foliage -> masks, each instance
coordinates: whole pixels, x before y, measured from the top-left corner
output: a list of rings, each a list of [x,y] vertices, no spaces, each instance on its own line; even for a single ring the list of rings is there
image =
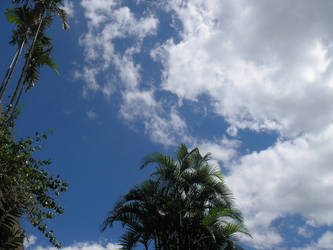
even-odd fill
[[[146,250],[152,242],[155,249],[238,249],[236,234],[240,233],[252,237],[244,226],[241,212],[234,207],[231,192],[224,183],[223,176],[219,169],[209,164],[210,155],[201,156],[198,147],[189,152],[185,145],[181,145],[176,154],[176,159],[169,156],[158,153],[151,154],[144,159],[142,168],[154,164],[155,170],[151,175],[151,179],[133,188],[117,203],[104,222],[102,230],[112,226],[117,220],[127,229],[120,242],[125,249],[131,249],[138,243],[142,243]]]
[[[15,249],[15,246],[22,244],[24,233],[19,227],[18,220],[21,217],[29,221],[35,227],[45,235],[54,246],[60,247],[60,243],[56,241],[53,231],[47,229],[46,219],[51,219],[57,214],[63,214],[63,208],[56,203],[56,198],[62,192],[67,191],[67,183],[63,181],[57,176],[55,177],[48,174],[44,169],[46,166],[51,164],[50,160],[38,160],[33,157],[33,154],[40,150],[42,141],[47,138],[47,133],[40,134],[36,133],[34,137],[29,137],[26,139],[15,140],[14,136],[13,121],[11,124],[5,123],[6,117],[3,117],[0,123],[0,249]]]

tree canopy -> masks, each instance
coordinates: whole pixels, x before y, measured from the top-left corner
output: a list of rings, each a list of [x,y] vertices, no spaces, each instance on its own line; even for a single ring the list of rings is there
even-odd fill
[[[175,158],[159,153],[152,154],[145,157],[142,168],[152,164],[155,168],[150,179],[133,188],[116,203],[114,209],[110,211],[102,226],[102,232],[108,227],[112,227],[117,221],[122,223],[126,230],[121,239],[121,243],[124,249],[131,249],[138,243],[142,243],[147,250],[152,243],[155,249],[235,249],[240,248],[237,244],[237,233],[251,236],[244,226],[241,212],[233,206],[231,192],[224,183],[223,176],[219,168],[210,164],[210,154],[201,157],[198,147],[189,152],[185,145],[180,145]]]

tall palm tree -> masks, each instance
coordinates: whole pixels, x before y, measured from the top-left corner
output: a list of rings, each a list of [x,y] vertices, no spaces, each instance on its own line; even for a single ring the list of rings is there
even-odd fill
[[[33,22],[34,16],[31,8],[26,5],[19,8],[13,8],[7,9],[6,16],[8,21],[14,23],[17,28],[13,30],[12,39],[9,43],[13,45],[17,45],[17,49],[8,68],[5,76],[1,84],[0,89],[0,101],[1,101],[12,77],[23,50],[28,38],[30,32],[30,28]]]
[[[29,65],[24,75],[22,71],[19,81],[13,94],[10,101],[10,105],[8,109],[9,113],[12,109],[11,118],[18,105],[24,89],[25,87],[27,92],[36,84],[40,77],[39,69],[44,65],[48,66],[52,69],[57,73],[58,73],[57,65],[54,61],[50,56],[53,48],[52,43],[50,38],[45,36],[44,32],[40,32],[40,33],[36,40],[34,48],[28,47],[28,51],[25,55],[26,63],[28,62],[28,58],[31,53],[31,57],[29,61]],[[50,18],[48,19],[44,19],[42,30],[43,30],[52,23]]]
[[[181,145],[176,154],[176,159],[166,155],[158,153],[151,154],[145,158],[142,167],[143,168],[149,165],[154,165],[156,170],[151,174],[152,179],[133,189],[123,198],[109,214],[103,225],[103,230],[112,225],[116,221],[121,221],[128,231],[123,235],[122,242],[131,242],[131,244],[122,244],[126,249],[130,249],[138,242],[154,242],[155,249],[232,249],[237,246],[235,234],[241,233],[251,236],[243,225],[243,219],[240,212],[233,205],[231,192],[224,183],[222,174],[219,169],[209,164],[210,155],[201,156],[198,147],[189,152],[185,145]]]
[[[17,44],[18,48],[14,56],[0,87],[0,103],[2,100],[6,90],[11,79],[18,61],[25,46],[27,47],[27,52],[25,56],[25,62],[15,89],[10,101],[8,112],[10,112],[15,102],[18,103],[22,92],[21,90],[27,82],[27,78],[29,78],[29,72],[33,72],[32,68],[41,57],[32,57],[37,54],[35,50],[43,36],[45,38],[44,31],[52,23],[54,16],[58,16],[61,18],[64,29],[69,29],[69,26],[67,22],[67,14],[64,9],[62,9],[63,0],[14,0],[13,3],[18,4],[22,4],[24,5],[13,8],[7,10],[7,19],[15,24],[16,28],[13,32],[13,38],[11,42],[13,44]],[[43,62],[37,64],[40,66],[47,63]],[[50,39],[48,43],[52,43]],[[49,48],[44,49],[48,50]]]

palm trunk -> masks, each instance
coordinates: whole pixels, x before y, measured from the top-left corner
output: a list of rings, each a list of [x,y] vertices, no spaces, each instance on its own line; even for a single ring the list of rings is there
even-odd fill
[[[8,69],[4,79],[1,85],[0,92],[0,103],[1,103],[6,90],[12,77],[22,52],[25,44],[26,43],[26,39],[27,33],[26,35],[20,46],[16,52],[10,65]]]
[[[6,82],[8,78],[8,76],[12,70],[13,65],[17,59],[19,50],[19,49],[18,47],[11,62],[8,68],[4,78],[1,84],[0,91],[0,97],[1,95],[2,97],[2,93]],[[1,97],[0,98],[1,100]]]
[[[17,105],[18,105],[24,89],[24,84],[23,84],[20,91],[19,95],[17,99],[13,110],[15,111],[17,107]]]

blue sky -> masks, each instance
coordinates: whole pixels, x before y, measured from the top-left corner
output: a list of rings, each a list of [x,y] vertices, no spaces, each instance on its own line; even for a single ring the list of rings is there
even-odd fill
[[[149,170],[138,170],[143,156],[156,151],[172,155],[180,143],[185,143],[190,148],[198,146],[202,153],[212,152],[212,164],[218,164],[225,174],[226,182],[234,194],[236,204],[244,214],[247,226],[254,238],[241,240],[246,249],[332,249],[333,243],[333,173],[331,165],[333,158],[333,42],[332,17],[333,1],[215,0],[124,1],[116,0],[67,0],[64,5],[70,14],[71,30],[64,32],[57,20],[49,32],[53,38],[55,47],[53,56],[59,66],[60,76],[48,69],[43,69],[40,82],[23,99],[24,108],[18,122],[18,136],[28,136],[35,132],[56,128],[56,132],[44,144],[40,158],[52,158],[53,164],[49,171],[60,176],[69,182],[69,191],[59,199],[66,212],[49,223],[66,250],[113,250],[123,230],[118,226],[103,233],[99,233],[99,226],[116,201],[132,187],[149,177]],[[2,76],[14,51],[8,44],[11,28],[2,14],[0,24],[2,29],[0,71]],[[25,224],[31,239],[28,249],[47,250],[51,247],[37,231]],[[1,1],[1,13],[10,5],[10,1]]]

